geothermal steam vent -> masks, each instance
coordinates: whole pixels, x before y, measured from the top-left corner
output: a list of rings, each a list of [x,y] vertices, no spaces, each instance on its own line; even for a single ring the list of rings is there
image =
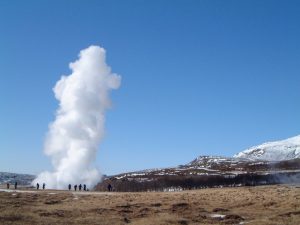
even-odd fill
[[[86,184],[90,187],[94,186],[100,179],[100,173],[93,165],[95,160],[98,147],[103,136],[104,130],[105,112],[110,106],[109,92],[113,89],[117,89],[120,85],[121,80],[120,76],[111,72],[111,68],[106,63],[105,49],[98,46],[91,46],[80,52],[78,60],[69,64],[72,74],[66,76],[62,76],[53,89],[56,98],[59,102],[55,120],[49,126],[49,130],[46,137],[44,149],[45,154],[51,158],[54,169],[54,172],[43,172],[32,182],[46,183],[48,188],[66,189],[68,184]]]

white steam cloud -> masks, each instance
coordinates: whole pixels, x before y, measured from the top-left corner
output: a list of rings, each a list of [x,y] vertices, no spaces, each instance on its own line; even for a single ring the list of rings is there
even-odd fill
[[[113,89],[117,89],[120,85],[121,80],[120,76],[111,72],[111,68],[106,63],[106,50],[98,46],[91,46],[80,52],[78,60],[69,64],[72,74],[66,76],[62,76],[53,89],[56,98],[60,103],[56,115],[55,121],[50,124],[44,147],[45,154],[51,157],[52,163],[54,168],[53,172],[44,172],[38,175],[32,184],[40,183],[46,183],[47,188],[67,189],[68,184],[85,184],[90,188],[94,186],[101,178],[99,171],[94,166],[97,150],[104,133],[105,112],[110,106],[109,92]]]

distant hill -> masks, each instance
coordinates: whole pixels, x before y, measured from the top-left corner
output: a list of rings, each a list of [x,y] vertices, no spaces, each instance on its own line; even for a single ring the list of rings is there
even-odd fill
[[[185,165],[181,165],[176,167],[157,169],[152,169],[126,173],[120,174],[113,176],[107,177],[94,188],[97,190],[106,191],[108,184],[112,185],[115,191],[166,191],[190,189],[213,187],[234,186],[257,185],[274,184],[283,183],[300,182],[300,159],[289,160],[272,162],[259,160],[253,161],[246,159],[233,158],[214,156],[200,156],[189,163]]]
[[[231,186],[254,185],[266,184],[287,183],[295,182],[300,183],[300,135],[292,138],[279,141],[269,142],[256,146],[250,148],[237,154],[232,157],[212,156],[200,156],[187,164],[172,168],[154,169],[126,173],[104,178],[102,182],[97,185],[95,189],[102,190],[106,190],[108,183],[112,184],[117,191],[143,191],[160,190],[185,189],[210,187]]]
[[[20,185],[30,185],[31,183],[35,178],[35,176],[34,175],[24,174],[11,173],[5,172],[0,172],[0,184],[4,184],[8,183],[13,184],[16,182]]]

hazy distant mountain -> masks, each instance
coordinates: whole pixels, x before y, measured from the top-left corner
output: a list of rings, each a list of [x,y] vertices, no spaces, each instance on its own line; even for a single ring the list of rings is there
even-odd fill
[[[0,184],[4,184],[8,183],[13,184],[16,182],[20,185],[30,185],[31,183],[35,178],[35,176],[34,175],[24,174],[11,173],[5,172],[0,172]]]
[[[279,161],[285,160],[289,160],[293,159],[300,158],[300,135],[294,137],[279,141],[269,142],[258,145],[250,148],[235,155],[233,156],[236,158],[243,158],[253,160]]]

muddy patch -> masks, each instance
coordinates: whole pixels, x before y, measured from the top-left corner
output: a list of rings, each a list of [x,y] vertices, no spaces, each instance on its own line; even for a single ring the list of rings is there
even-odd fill
[[[172,211],[180,211],[185,210],[189,208],[189,204],[184,202],[180,202],[182,203],[177,203],[172,205]]]
[[[228,212],[229,210],[228,209],[220,208],[215,208],[214,207],[213,212]]]
[[[163,205],[160,203],[155,203],[150,205],[153,207],[161,207]]]
[[[280,216],[283,217],[289,217],[297,215],[300,215],[300,211],[296,211],[292,212],[288,212],[283,214],[278,215]]]
[[[24,220],[24,216],[20,215],[4,215],[2,216],[1,214],[0,218],[1,224],[5,224],[6,223],[1,223],[4,222],[11,222],[22,221]]]
[[[70,212],[62,210],[56,210],[54,211],[49,212],[47,211],[41,212],[38,214],[42,217],[67,217],[71,215]]]
[[[47,200],[43,203],[45,204],[50,205],[58,204],[62,202],[61,200]]]

